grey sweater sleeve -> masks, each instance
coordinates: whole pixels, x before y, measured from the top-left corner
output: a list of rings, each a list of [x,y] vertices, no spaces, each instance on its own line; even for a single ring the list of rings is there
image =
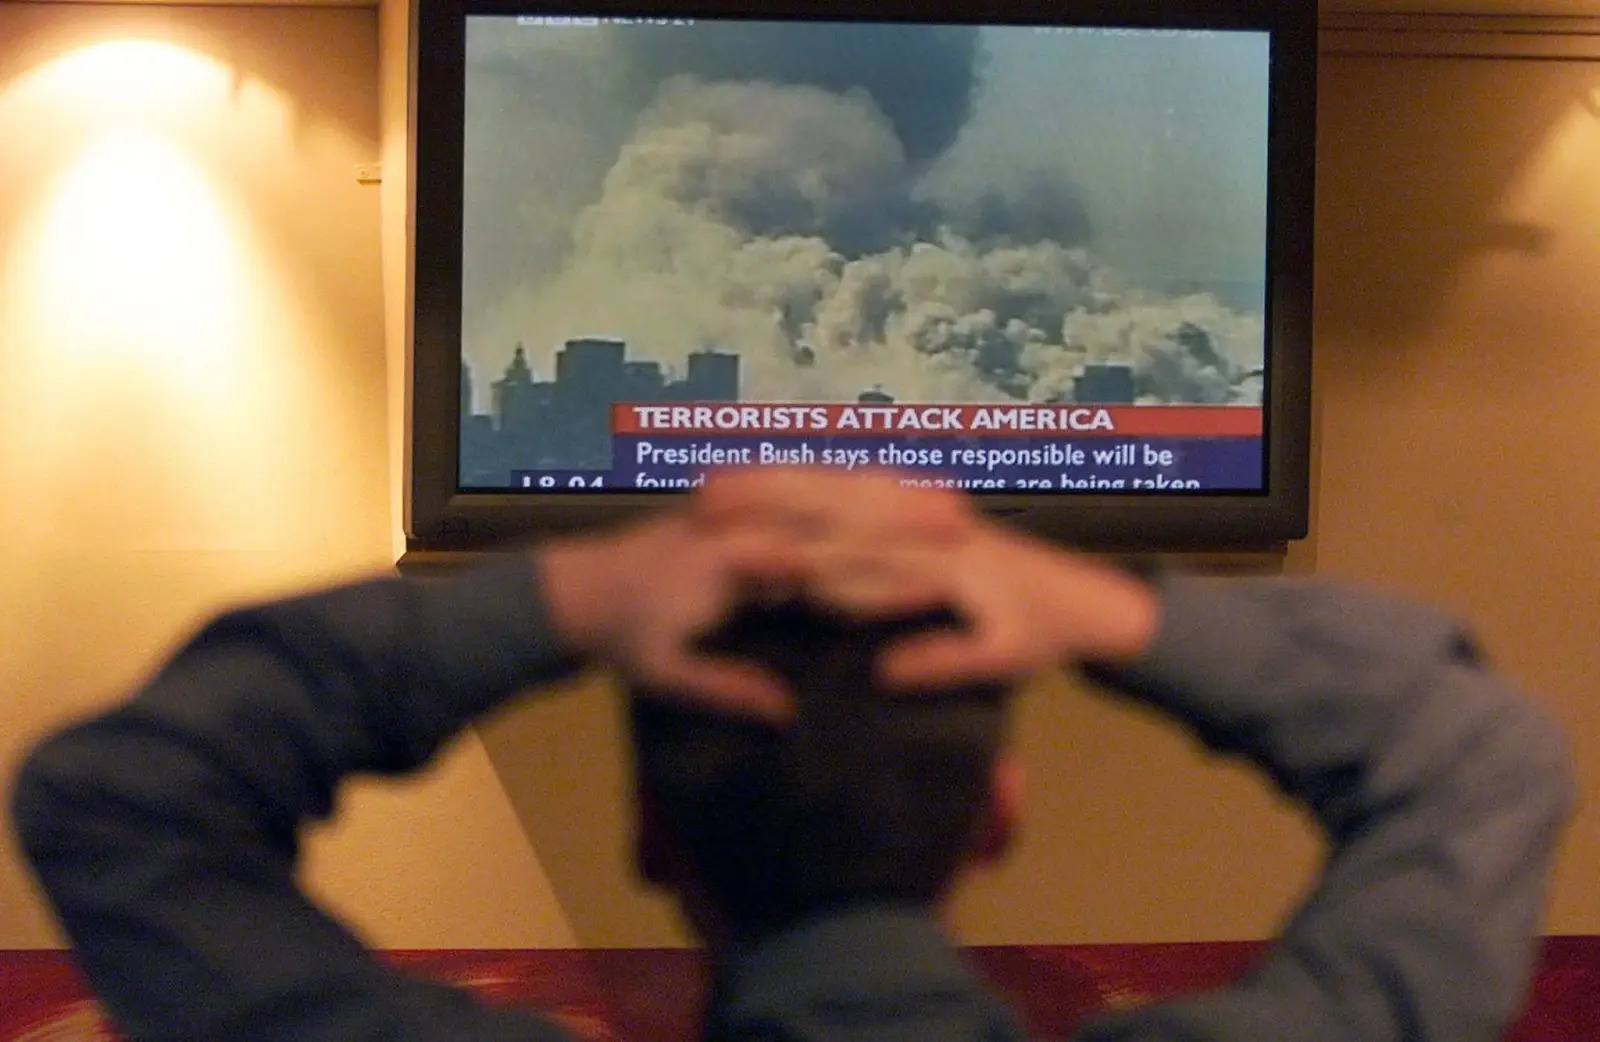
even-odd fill
[[[1245,756],[1266,770],[1285,793],[1306,805],[1327,833],[1332,848],[1317,884],[1253,973],[1233,987],[1104,1019],[1083,1029],[1080,1042],[1402,1042],[1488,1042],[1499,1038],[1520,1009],[1532,964],[1553,850],[1574,799],[1564,736],[1534,705],[1487,669],[1473,640],[1458,624],[1426,609],[1317,584],[1275,580],[1222,582],[1172,577],[1162,581],[1163,627],[1146,660],[1133,669],[1091,671],[1116,690],[1177,716],[1212,750]]]
[[[378,963],[346,929],[314,907],[294,884],[298,830],[304,822],[331,814],[339,782],[354,772],[399,773],[420,767],[469,721],[532,684],[572,673],[579,664],[553,637],[527,558],[511,557],[491,568],[435,584],[379,580],[227,614],[208,626],[131,701],[47,740],[25,763],[14,794],[14,819],[25,849],[74,944],[79,963],[121,1030],[132,1040],[233,1039],[344,1042],[404,1038],[413,1042],[566,1038],[556,1027],[531,1017],[490,1010],[451,989],[407,980]]]

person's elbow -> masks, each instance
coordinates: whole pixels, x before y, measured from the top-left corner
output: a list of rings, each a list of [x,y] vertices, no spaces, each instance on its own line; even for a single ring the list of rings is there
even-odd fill
[[[1575,813],[1578,799],[1574,752],[1568,733],[1544,711],[1536,708],[1530,711],[1524,726],[1528,733],[1521,762],[1525,778],[1527,800],[1553,831],[1560,831]]]
[[[37,870],[43,871],[50,860],[80,844],[74,840],[89,827],[95,793],[102,788],[100,758],[88,726],[82,725],[55,734],[38,744],[24,760],[15,779],[11,800],[11,819],[22,849]]]

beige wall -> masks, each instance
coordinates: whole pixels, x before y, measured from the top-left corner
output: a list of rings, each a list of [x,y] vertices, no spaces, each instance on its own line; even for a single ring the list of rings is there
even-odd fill
[[[391,361],[386,355],[380,253],[380,188],[356,183],[355,167],[379,159],[378,11],[70,7],[0,4],[0,778],[6,791],[21,750],[46,729],[122,693],[203,616],[225,604],[385,566],[394,560],[397,512],[391,493]],[[311,845],[311,883],[386,945],[488,946],[572,941],[477,743],[467,740],[429,778],[394,791],[357,791],[340,826]],[[52,946],[58,941],[6,834],[0,849],[0,947]]]
[[[1600,789],[1600,413],[1600,101],[1600,63],[1402,58],[1330,54],[1324,62],[1319,128],[1316,501],[1313,537],[1290,552],[1284,569],[1376,584],[1471,615],[1496,657],[1573,731],[1585,793]],[[1311,879],[1320,845],[1302,819],[1239,766],[1206,760],[1172,730],[1060,681],[1035,688],[1021,703],[1016,734],[1033,774],[1031,827],[1011,862],[964,893],[955,919],[972,943],[1161,941],[1266,937]],[[617,893],[627,886],[623,773],[614,711],[601,699],[538,703],[482,730],[484,743],[581,941],[592,944],[671,943],[678,935],[659,903]],[[1600,809],[1587,802],[1569,837],[1552,902],[1552,931],[1600,933]]]
[[[1325,81],[1319,218],[1318,390],[1321,396],[1317,528],[1304,556],[1322,574],[1374,582],[1446,604],[1474,618],[1500,664],[1534,691],[1568,727],[1576,744],[1584,807],[1568,838],[1554,894],[1551,923],[1555,932],[1600,932],[1600,804],[1600,516],[1600,168],[1600,62],[1383,60],[1351,57],[1331,61]]]
[[[0,771],[8,779],[22,747],[49,726],[121,692],[205,613],[224,603],[386,564],[395,550],[404,341],[404,10],[137,10],[0,5],[0,569]],[[1288,568],[1381,583],[1471,613],[1495,651],[1574,731],[1586,792],[1600,787],[1600,596],[1600,424],[1589,407],[1600,391],[1600,168],[1600,68],[1590,63],[1408,60],[1339,56],[1326,62],[1320,128],[1317,501],[1314,537],[1291,553]],[[626,867],[625,786],[612,703],[594,691],[521,709],[469,736],[428,779],[356,791],[339,826],[312,844],[310,883],[381,945],[423,947],[670,944],[683,938],[666,909],[632,887]],[[1034,772],[1032,826],[1014,861],[965,895],[956,918],[973,942],[1153,940],[1264,936],[1308,879],[1318,848],[1308,829],[1240,768],[1202,761],[1181,736],[1058,682],[1028,693],[1018,717],[1019,743]],[[1568,845],[1552,908],[1556,932],[1600,932],[1596,812],[1587,807]],[[9,845],[0,852],[0,947],[50,946],[59,942]],[[382,157],[383,187],[356,185],[353,166]],[[92,45],[132,37],[150,46],[107,50]]]

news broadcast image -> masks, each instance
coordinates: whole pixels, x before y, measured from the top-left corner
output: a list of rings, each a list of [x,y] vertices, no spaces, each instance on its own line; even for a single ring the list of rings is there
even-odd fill
[[[1263,491],[1269,43],[1266,33],[1062,28],[474,16],[468,20],[465,124],[460,488],[531,493],[685,488],[716,466],[782,463],[908,467],[918,479],[984,492],[1143,493]]]

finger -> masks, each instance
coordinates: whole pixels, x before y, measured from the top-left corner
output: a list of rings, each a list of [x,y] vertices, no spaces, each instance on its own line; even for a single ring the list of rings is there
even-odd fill
[[[978,521],[968,496],[947,488],[903,487],[899,477],[863,475],[855,479],[855,487],[835,494],[831,499],[824,517],[830,531],[853,533],[863,536],[892,535],[940,541],[954,540],[969,533]]]
[[[662,663],[650,672],[650,688],[693,708],[739,718],[763,720],[775,724],[785,724],[793,718],[794,708],[788,689],[776,675],[751,663],[719,656],[684,656]]]
[[[787,531],[764,524],[743,524],[718,533],[709,533],[703,536],[720,569],[729,576],[781,580],[797,580],[806,573],[808,558],[803,544]]]
[[[897,571],[912,574],[950,571],[949,564],[960,552],[960,544],[920,538],[915,535],[884,530],[874,531],[856,531],[833,532],[826,537],[792,541],[792,550],[805,559],[813,573],[844,568],[867,568],[885,572]]]
[[[714,527],[755,520],[787,525],[800,534],[819,535],[848,530],[867,532],[882,530],[921,534],[931,537],[951,537],[971,529],[978,517],[968,497],[952,489],[904,485],[905,474],[883,468],[845,473],[830,467],[776,467],[722,471],[710,477],[696,496],[693,509],[698,522]]]
[[[905,638],[884,651],[877,664],[877,676],[885,686],[893,690],[936,689],[971,683],[1011,683],[1033,672],[1038,664],[1024,648],[980,633],[957,633],[944,632]]]
[[[718,566],[738,589],[777,588],[793,594],[801,589],[842,588],[867,577],[887,588],[896,584],[908,589],[943,584],[948,570],[936,567],[941,551],[919,541],[857,538],[798,539],[764,525],[741,525],[720,536],[708,533],[704,538],[718,558]]]
[[[897,577],[858,575],[827,582],[805,584],[804,591],[810,600],[847,617],[860,621],[894,618],[951,605],[949,591],[940,583],[923,581],[904,581]]]
[[[940,556],[901,549],[854,548],[818,550],[798,549],[778,566],[766,572],[747,571],[745,580],[746,588],[778,590],[784,595],[768,598],[775,601],[802,595],[806,600],[850,618],[865,620],[901,617],[941,608],[958,613],[966,600],[965,577],[960,571],[941,566]]]
[[[820,499],[826,499],[829,483],[839,481],[840,473],[819,467],[797,466],[726,468],[709,472],[705,482],[692,499],[692,511],[702,521],[738,520],[753,515],[804,516],[816,509]]]
[[[977,514],[970,497],[955,489],[905,483],[914,477],[906,472],[879,468],[855,472],[850,478],[849,495],[835,493],[827,498],[830,519],[839,524],[862,531],[877,530],[919,532],[930,535],[966,533],[977,522]]]
[[[724,540],[715,551],[718,559],[714,567],[720,572],[718,612],[723,612],[741,603],[780,604],[801,596],[809,573],[807,557],[790,537],[773,537],[767,532],[741,534]]]

